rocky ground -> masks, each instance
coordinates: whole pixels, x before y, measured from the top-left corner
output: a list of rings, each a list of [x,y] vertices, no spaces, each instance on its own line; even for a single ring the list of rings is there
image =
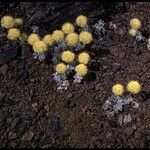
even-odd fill
[[[27,44],[19,45],[17,55],[10,61],[0,66],[0,147],[35,148],[59,147],[68,148],[68,147],[81,148],[150,148],[150,83],[150,52],[146,46],[147,42],[138,42],[128,34],[129,22],[132,17],[138,17],[142,22],[142,26],[141,31],[146,37],[150,36],[150,3],[144,2],[108,4],[94,3],[90,2],[86,3],[81,2],[55,3],[23,3],[0,3],[0,17],[6,15],[12,15],[23,18],[25,23],[22,29],[28,33],[32,31],[31,27],[35,25],[39,27],[39,33],[41,36],[61,26],[63,22],[73,20],[80,14],[86,15],[89,19],[89,23],[93,24],[100,19],[104,20],[106,24],[106,34],[101,41],[95,34],[94,41],[89,47],[90,54],[92,57],[92,61],[89,67],[91,75],[86,78],[82,84],[71,84],[68,90],[58,90],[52,76],[53,70],[53,65],[49,59],[42,62],[33,59],[31,47]],[[125,107],[119,114],[112,118],[107,118],[106,113],[102,107],[108,97],[111,96],[111,88],[114,83],[118,82],[127,85],[128,80],[138,80],[142,85],[142,92],[133,97],[140,105],[139,109],[134,109],[129,106]],[[5,37],[0,39],[1,47],[1,52],[10,49],[15,49],[18,44],[7,40]],[[133,120],[127,124],[122,123],[121,119],[123,115],[130,114]],[[110,22],[115,23],[118,29],[111,29],[107,26]],[[0,34],[4,31],[0,28]]]

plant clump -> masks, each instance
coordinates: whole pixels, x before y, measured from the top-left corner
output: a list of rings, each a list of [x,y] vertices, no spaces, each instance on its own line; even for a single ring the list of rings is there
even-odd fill
[[[58,87],[58,89],[68,89],[69,83],[69,76],[72,75],[73,75],[74,79],[73,82],[76,83],[81,83],[81,82],[84,77],[88,72],[88,66],[87,66],[90,60],[90,56],[89,53],[84,51],[84,47],[88,44],[90,44],[93,40],[92,34],[87,30],[87,25],[88,27],[87,21],[87,17],[82,15],[77,17],[75,22],[78,26],[79,28],[76,30],[74,25],[72,23],[68,22],[64,23],[61,29],[62,30],[55,30],[52,35],[53,40],[55,41],[53,47],[54,52],[53,53],[53,59],[52,57],[53,62],[56,66],[61,63],[63,61],[67,68],[66,72],[64,74],[58,73],[55,68],[54,79],[57,83]],[[80,51],[83,50],[83,52],[80,52],[78,56],[76,58],[76,51]]]
[[[138,41],[144,41],[145,40],[145,36],[144,38],[140,30],[141,26],[141,21],[137,18],[132,18],[130,21],[130,26],[131,28],[129,30],[129,34],[134,37],[136,37],[134,38]]]
[[[131,93],[130,94],[128,93],[123,93],[125,92],[124,87],[124,86],[118,83],[112,86],[112,91],[113,95],[108,98],[105,102],[104,106],[103,107],[105,111],[106,109],[106,113],[107,117],[112,117],[119,113],[119,112],[123,111],[123,106],[128,105],[130,105],[134,107],[132,108],[137,108],[139,107],[139,103],[137,103],[137,102],[133,100],[133,98],[131,94],[136,94],[140,92],[141,88],[141,86],[138,81],[130,81],[127,85],[127,91]]]
[[[41,61],[45,59],[46,56],[45,53],[48,49],[48,48],[45,42],[43,41],[36,40],[38,41],[34,42],[33,47],[33,51],[34,51],[33,55],[35,59],[37,58]]]

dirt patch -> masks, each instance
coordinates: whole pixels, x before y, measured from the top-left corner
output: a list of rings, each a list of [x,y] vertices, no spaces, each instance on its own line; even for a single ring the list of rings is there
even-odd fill
[[[39,26],[39,33],[41,36],[58,28],[66,21],[72,21],[81,13],[87,16],[92,24],[102,18],[108,24],[110,21],[117,24],[117,29],[113,31],[107,28],[106,35],[101,42],[95,34],[94,41],[90,46],[91,50],[92,61],[90,69],[93,74],[84,80],[83,84],[71,84],[68,90],[64,91],[58,91],[52,76],[53,70],[53,65],[48,60],[41,62],[33,59],[31,47],[27,45],[23,45],[20,49],[20,54],[5,65],[1,65],[0,72],[0,128],[0,147],[34,148],[41,147],[45,148],[50,147],[62,147],[91,148],[111,147],[126,148],[150,148],[150,116],[149,118],[150,110],[150,53],[146,47],[146,42],[140,43],[136,42],[128,33],[129,21],[132,17],[137,17],[143,22],[142,27],[142,31],[149,35],[150,30],[149,28],[150,16],[148,15],[150,11],[150,3],[146,2],[112,4],[108,6],[107,4],[95,3],[90,2],[86,3],[80,2],[70,3],[25,3],[14,4],[1,3],[0,8],[0,17],[8,14],[12,15],[12,11],[15,17],[22,17],[25,23],[22,29],[29,34],[32,31],[31,26]],[[138,110],[125,108],[121,114],[131,113],[133,117],[132,121],[129,126],[119,124],[118,116],[108,120],[105,112],[102,108],[105,101],[111,94],[111,88],[114,83],[119,82],[126,85],[128,81],[133,79],[142,82],[142,92],[134,97],[136,101],[140,102],[140,106]],[[0,43],[6,43],[0,48],[11,47],[11,42],[1,38]]]

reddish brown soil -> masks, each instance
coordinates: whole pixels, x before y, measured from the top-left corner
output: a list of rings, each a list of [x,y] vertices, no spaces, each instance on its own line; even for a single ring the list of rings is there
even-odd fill
[[[140,2],[128,4],[124,6],[117,5],[116,11],[110,12],[111,16],[105,18],[106,24],[110,21],[115,22],[118,28],[114,31],[107,29],[106,35],[101,42],[94,35],[94,42],[88,47],[92,57],[91,70],[92,76],[86,78],[82,84],[72,84],[67,91],[58,91],[52,76],[53,70],[52,64],[48,61],[40,62],[33,59],[30,46],[26,45],[21,49],[22,55],[18,56],[14,59],[0,67],[0,148],[5,147],[30,148],[41,147],[45,148],[50,147],[101,148],[115,147],[122,148],[150,148],[150,73],[150,52],[146,47],[147,42],[137,42],[128,34],[129,22],[132,17],[138,17],[142,22],[142,32],[148,36],[150,35],[150,3]],[[126,86],[129,80],[138,80],[142,85],[142,92],[135,96],[135,101],[140,103],[139,109],[133,109],[128,106],[118,115],[112,119],[108,119],[105,112],[102,107],[105,101],[111,94],[111,88],[114,83],[118,82]],[[62,24],[62,20],[58,24],[59,19],[54,23],[55,18],[60,16],[59,9],[55,10],[56,4],[49,4],[51,7],[40,10],[48,13],[41,19],[45,20],[40,24],[35,20],[32,22],[24,11],[19,6],[19,4],[15,4],[10,7],[9,4],[1,4],[0,9],[0,16],[8,14],[13,10],[13,15],[22,17],[31,25],[34,23],[41,28],[40,35],[47,31],[47,23],[53,20],[50,30],[58,27]],[[92,2],[87,4],[82,3],[82,7],[87,5],[92,8],[93,15],[89,16],[89,11],[76,8],[74,3],[69,6],[64,8],[64,12],[74,8],[72,16],[76,17],[80,13],[87,15],[92,23],[102,17],[97,5],[94,10]],[[118,119],[121,114],[127,114],[128,112],[133,116],[131,124],[126,125],[120,125]],[[39,11],[36,7],[28,14],[37,18],[35,14]],[[28,31],[29,25],[25,23],[24,31]],[[56,12],[51,14],[52,9]],[[68,17],[68,21],[73,19]]]

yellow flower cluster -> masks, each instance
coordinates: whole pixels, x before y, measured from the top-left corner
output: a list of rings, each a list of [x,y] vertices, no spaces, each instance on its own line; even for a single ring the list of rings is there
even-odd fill
[[[20,36],[20,31],[16,28],[10,28],[8,31],[7,38],[11,40],[17,40]]]
[[[78,35],[75,33],[71,33],[66,36],[66,41],[68,46],[73,46],[77,44],[78,42]]]
[[[81,15],[79,16],[78,16],[76,20],[76,24],[81,27],[83,27],[87,25],[87,17],[82,15]]]
[[[131,81],[127,84],[127,91],[133,94],[136,94],[140,92],[141,90],[141,86],[139,82],[137,81],[133,81],[135,80]],[[114,86],[113,84],[112,90],[113,94],[117,96],[119,96],[123,95],[124,91],[125,91],[123,85],[119,84],[115,84]]]
[[[130,29],[129,30],[129,34],[134,37],[135,37],[137,33],[137,29],[132,28]]]
[[[44,41],[37,41],[33,44],[33,48],[34,52],[38,53],[39,54],[45,52],[48,48]]]
[[[133,18],[130,20],[130,24],[131,28],[135,29],[139,29],[141,26],[141,21],[137,18]]]
[[[75,58],[75,54],[72,52],[68,50],[66,51],[64,51],[61,56],[61,58],[64,62],[69,63],[73,62],[74,58]]]
[[[93,39],[92,34],[86,31],[82,31],[79,36],[79,41],[84,44],[88,44],[92,42]]]
[[[53,40],[51,35],[49,34],[48,34],[44,36],[43,41],[48,45],[46,46],[51,46],[53,44]]]
[[[34,33],[33,33],[29,35],[28,39],[28,43],[33,46],[33,45],[36,41],[40,41],[40,39],[39,35],[38,35]]]
[[[79,54],[78,59],[79,63],[85,64],[85,65],[89,62],[90,58],[89,54],[85,52],[83,52]]]
[[[141,86],[138,81],[130,81],[127,86],[127,90],[133,94],[136,94],[140,92],[141,88]]]
[[[66,70],[67,72],[67,67],[64,63],[60,63],[56,65],[55,70],[58,74],[65,74]]]
[[[116,84],[112,87],[112,91],[114,95],[118,96],[122,95],[124,91],[124,87],[120,84]]]
[[[83,64],[80,64],[75,67],[75,72],[80,76],[85,76],[86,75],[88,71],[87,66]]]
[[[66,34],[73,33],[74,31],[74,26],[70,23],[65,23],[62,27],[62,31]]]
[[[64,32],[60,30],[55,30],[52,35],[52,39],[56,42],[61,42],[64,38]]]

